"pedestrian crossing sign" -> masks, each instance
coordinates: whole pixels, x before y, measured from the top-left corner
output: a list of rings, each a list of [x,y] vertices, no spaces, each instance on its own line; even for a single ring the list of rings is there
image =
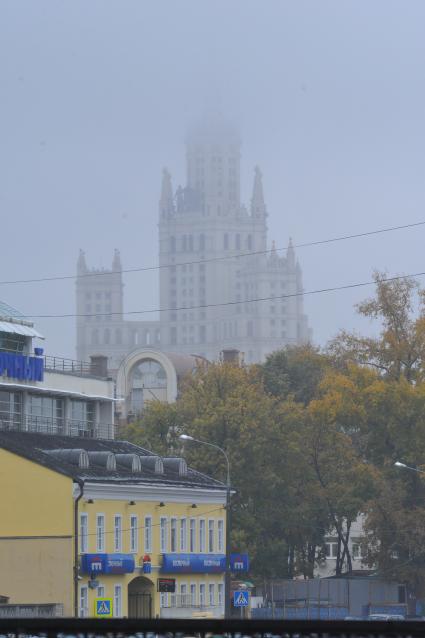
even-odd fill
[[[112,617],[113,611],[112,599],[108,598],[96,598],[95,601],[95,614],[94,612],[95,617],[108,618]]]
[[[246,590],[237,590],[235,591],[234,592],[234,596],[233,601],[234,607],[248,607],[249,603],[249,592]]]

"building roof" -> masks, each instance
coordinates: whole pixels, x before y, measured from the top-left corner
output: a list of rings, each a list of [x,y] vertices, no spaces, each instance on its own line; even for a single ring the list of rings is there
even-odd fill
[[[21,312],[2,301],[0,299],[0,317],[3,318],[13,318],[18,319],[25,320],[26,318]]]
[[[180,475],[179,471],[169,463],[164,463],[164,472],[160,474],[147,467],[143,466],[140,472],[133,472],[122,467],[112,470],[96,465],[86,468],[80,467],[48,452],[63,450],[83,450],[89,453],[104,452],[114,454],[132,454],[142,457],[157,456],[152,452],[129,442],[103,439],[96,439],[11,431],[0,431],[0,448],[4,449],[75,480],[104,483],[141,484],[145,483],[167,486],[194,487],[221,490],[227,489],[223,483],[188,467],[186,474]]]
[[[3,332],[44,339],[42,335],[35,330],[33,322],[29,321],[27,317],[15,308],[0,300],[0,332]]]

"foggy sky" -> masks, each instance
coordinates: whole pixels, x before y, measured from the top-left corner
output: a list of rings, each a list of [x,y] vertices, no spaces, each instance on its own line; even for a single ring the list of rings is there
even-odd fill
[[[88,265],[110,267],[114,248],[120,248],[124,268],[157,264],[157,210],[162,166],[171,170],[175,187],[185,179],[184,137],[188,126],[210,108],[218,109],[238,126],[242,139],[242,200],[250,202],[254,165],[261,167],[269,216],[269,238],[280,248],[292,237],[295,244],[425,219],[425,37],[425,3],[421,0],[288,1],[212,0],[67,0],[0,0],[0,148],[1,280],[74,273],[79,248],[85,249]],[[296,251],[303,270],[305,290],[369,280],[375,268],[395,274],[425,271],[423,256],[425,227]],[[323,344],[341,328],[371,331],[372,325],[356,316],[352,305],[372,293],[372,288],[305,297],[305,304],[316,343]],[[0,286],[0,298],[28,314],[74,313],[75,281],[71,281]],[[125,310],[158,308],[158,273],[125,275]],[[75,319],[37,319],[36,326],[47,338],[47,353],[75,357]]]

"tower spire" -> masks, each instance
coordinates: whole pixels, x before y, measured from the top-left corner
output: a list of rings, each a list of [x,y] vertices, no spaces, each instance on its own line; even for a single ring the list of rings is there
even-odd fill
[[[166,217],[174,213],[174,208],[173,195],[171,175],[166,167],[163,170],[162,176],[161,195],[159,203],[159,210],[161,215]]]
[[[85,252],[81,249],[80,248],[77,263],[77,274],[80,275],[85,274],[87,271],[87,267],[85,257]]]
[[[251,200],[251,214],[256,217],[267,216],[266,209],[264,198],[262,179],[262,174],[258,166],[255,167],[254,179],[253,192]]]
[[[114,255],[112,263],[112,271],[116,272],[120,272],[122,269],[122,267],[120,255],[120,251],[117,249],[114,250]]]
[[[289,241],[287,251],[287,262],[289,269],[293,270],[294,269],[296,264],[294,246],[293,248],[292,238],[290,238]]]

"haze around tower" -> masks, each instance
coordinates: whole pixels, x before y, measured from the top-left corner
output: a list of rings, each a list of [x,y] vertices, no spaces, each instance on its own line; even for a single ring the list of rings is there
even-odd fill
[[[2,113],[0,124],[0,206],[2,221],[2,280],[13,280],[74,274],[79,248],[83,249],[91,266],[110,268],[115,248],[120,250],[123,269],[158,264],[157,215],[163,166],[172,173],[173,187],[186,183],[185,140],[204,113],[219,111],[230,121],[241,140],[241,200],[249,206],[256,165],[261,172],[270,238],[278,249],[286,247],[291,236],[296,244],[423,220],[424,207],[425,128],[424,119],[425,86],[422,71],[425,47],[422,29],[425,7],[422,1],[378,0],[372,3],[297,0],[292,2],[240,0],[164,2],[102,0],[62,2],[5,0],[0,4],[0,58]],[[297,250],[306,291],[369,280],[375,267],[393,274],[420,272],[424,231],[420,228]],[[365,289],[305,297],[305,306],[316,343],[323,344],[341,328],[371,331],[370,325],[356,315],[352,305],[372,292]],[[74,279],[64,281],[0,285],[0,299],[30,315],[74,314]],[[158,274],[154,271],[125,275],[125,310],[155,309],[159,306]],[[75,340],[74,317],[58,319],[34,319],[39,331],[48,335],[48,352],[74,357]]]

